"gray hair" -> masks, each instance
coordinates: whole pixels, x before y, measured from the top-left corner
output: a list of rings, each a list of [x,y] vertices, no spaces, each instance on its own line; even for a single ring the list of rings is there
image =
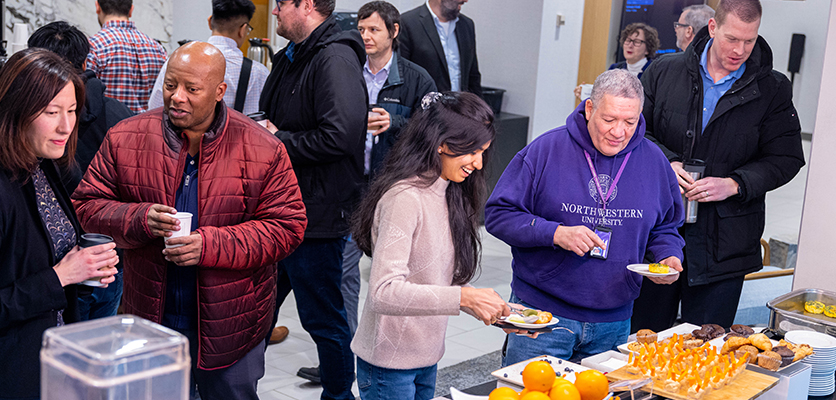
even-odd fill
[[[601,74],[595,79],[590,98],[594,110],[600,103],[605,95],[611,95],[615,97],[634,99],[638,99],[643,107],[644,99],[644,92],[642,84],[636,76],[625,69],[612,69]]]
[[[699,5],[694,5],[686,7],[682,10],[684,11],[686,24],[692,27],[694,31],[694,35],[704,27],[708,25],[709,20],[715,16],[715,10],[709,6],[704,4]]]

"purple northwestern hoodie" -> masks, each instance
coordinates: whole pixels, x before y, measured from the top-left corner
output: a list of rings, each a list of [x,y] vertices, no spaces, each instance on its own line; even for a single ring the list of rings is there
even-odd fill
[[[657,261],[673,256],[682,259],[684,242],[676,229],[682,225],[684,216],[678,184],[669,162],[657,146],[644,137],[645,123],[641,117],[636,131],[625,149],[611,157],[603,155],[594,146],[587,131],[583,101],[567,119],[566,125],[547,132],[536,139],[517,154],[504,171],[486,205],[486,229],[492,234],[512,246],[513,262],[512,289],[519,298],[539,309],[549,311],[557,316],[585,322],[614,322],[631,318],[633,302],[639,295],[642,277],[626,269],[627,264],[642,263],[647,249]],[[592,258],[587,254],[582,257],[553,244],[553,235],[559,225],[572,226],[584,225],[592,229],[600,223],[613,229],[607,260]],[[590,154],[605,195],[628,153],[632,153],[604,211],[583,150]]]

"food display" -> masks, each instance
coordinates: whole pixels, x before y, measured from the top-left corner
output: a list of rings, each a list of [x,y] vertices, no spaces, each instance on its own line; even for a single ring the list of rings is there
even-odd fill
[[[545,359],[528,362],[520,373],[525,388],[519,393],[509,387],[498,387],[490,393],[488,400],[602,400],[609,394],[609,384],[607,379],[601,372],[590,369],[575,373],[573,381],[563,378],[554,370],[552,361]]]
[[[628,360],[627,372],[644,376],[650,378],[660,386],[664,387],[665,391],[697,399],[705,395],[709,390],[722,388],[733,380],[744,370],[749,359],[748,353],[739,359],[734,353],[720,354],[707,342],[696,348],[684,348],[685,337],[675,334],[670,338],[657,342],[641,344],[637,354],[630,353]]]

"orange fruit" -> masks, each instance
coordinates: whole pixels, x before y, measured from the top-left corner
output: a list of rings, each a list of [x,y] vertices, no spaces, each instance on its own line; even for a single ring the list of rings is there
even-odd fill
[[[600,372],[596,370],[587,370],[577,374],[576,376],[575,385],[580,393],[582,400],[601,400],[609,394],[609,384],[607,378]]]
[[[490,392],[488,399],[491,400],[519,400],[519,394],[514,390],[508,387],[499,387]]]
[[[556,377],[555,371],[549,363],[544,361],[533,361],[526,365],[522,373],[522,377],[525,388],[531,391],[548,392],[550,389]]]
[[[553,387],[549,393],[549,400],[581,400],[581,396],[577,388],[570,382],[564,379]]]
[[[537,391],[531,391],[524,396],[519,399],[522,400],[550,400],[548,396],[545,393]]]

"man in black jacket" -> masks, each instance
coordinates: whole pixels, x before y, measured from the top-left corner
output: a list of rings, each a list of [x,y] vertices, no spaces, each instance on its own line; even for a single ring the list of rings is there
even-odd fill
[[[277,33],[291,42],[274,56],[273,67],[261,95],[260,109],[266,112],[269,120],[268,128],[285,144],[299,182],[308,218],[304,241],[294,252],[279,263],[278,304],[282,303],[292,287],[302,325],[316,343],[319,356],[323,399],[355,399],[350,390],[354,379],[354,357],[349,347],[351,339],[340,288],[342,273],[342,255],[349,226],[349,215],[359,198],[363,175],[363,141],[367,120],[368,96],[362,74],[365,52],[360,34],[356,30],[341,31],[333,14],[334,0],[291,0],[278,3],[272,12],[278,19]]]
[[[645,278],[639,299],[634,304],[632,330],[646,328],[658,331],[673,326],[681,299],[682,321],[700,325],[710,323],[728,327],[733,323],[742,288],[744,275],[762,268],[759,241],[764,229],[766,193],[789,182],[804,164],[800,135],[800,123],[792,102],[792,85],[784,75],[772,69],[772,52],[765,40],[757,34],[762,12],[759,0],[723,0],[706,28],[702,29],[685,52],[659,58],[642,76],[646,97],[643,112],[647,125],[647,137],[657,142],[670,161],[686,199],[699,202],[696,223],[686,223],[680,231],[686,242],[683,277],[678,284],[668,286],[656,285]],[[695,158],[706,162],[703,178],[694,181],[682,166]]]
[[[481,77],[476,53],[475,28],[473,20],[460,13],[461,7],[468,0],[428,0],[428,2],[403,14],[401,19],[402,23],[401,29],[399,54],[424,68],[434,80],[439,91],[467,91],[482,96]]]
[[[98,151],[108,130],[122,120],[134,115],[133,112],[124,104],[117,100],[104,96],[105,86],[92,70],[83,70],[89,49],[89,41],[81,31],[64,21],[55,21],[36,30],[28,40],[28,46],[48,49],[66,59],[75,67],[84,81],[86,101],[79,114],[79,134],[75,158],[76,164],[61,170],[62,182],[71,195],[81,181],[91,161]],[[79,321],[83,321],[115,315],[120,304],[122,295],[122,274],[117,274],[113,283],[103,288],[94,288],[79,285],[78,296]],[[121,262],[117,266],[121,272],[122,267]],[[121,259],[121,250],[117,250]]]

